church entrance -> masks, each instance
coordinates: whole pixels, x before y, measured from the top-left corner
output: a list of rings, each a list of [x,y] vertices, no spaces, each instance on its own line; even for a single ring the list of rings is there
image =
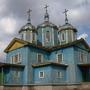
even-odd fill
[[[85,82],[90,82],[90,68],[88,67],[81,67],[83,68],[79,68],[81,69],[82,77],[82,81]]]

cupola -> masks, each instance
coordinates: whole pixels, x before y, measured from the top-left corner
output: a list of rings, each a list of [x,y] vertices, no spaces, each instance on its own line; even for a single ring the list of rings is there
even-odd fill
[[[57,35],[58,31],[57,33],[58,29],[57,26],[54,24],[50,22],[49,17],[48,8],[47,10],[48,6],[47,5],[44,7],[45,9],[44,22],[38,25],[37,29],[38,33],[38,42],[41,43],[42,46],[49,47],[53,46],[58,43],[57,37],[58,39]],[[56,36],[55,37],[55,35],[56,35]]]
[[[69,11],[65,9],[65,13],[64,11],[65,15],[65,24],[59,27],[59,29],[58,36],[60,45],[61,45],[72,42],[77,39],[77,29],[75,27],[68,23],[67,12]]]
[[[37,43],[37,32],[35,26],[34,27],[31,23],[31,18],[30,17],[31,15],[30,14],[31,10],[29,9],[27,13],[28,13],[28,19],[26,25],[22,26],[19,32],[20,36],[20,38],[31,43]]]

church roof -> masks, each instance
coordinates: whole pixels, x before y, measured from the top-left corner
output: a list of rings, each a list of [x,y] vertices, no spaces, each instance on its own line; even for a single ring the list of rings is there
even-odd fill
[[[0,67],[24,67],[24,65],[19,64],[15,64],[5,63],[0,62]]]
[[[41,45],[39,45],[33,44],[27,41],[25,41],[21,39],[16,38],[11,41],[11,42],[4,51],[4,52],[8,52],[12,50],[14,50],[21,47],[28,46],[32,46],[32,47],[41,49],[46,51],[49,52],[63,48],[66,48],[72,46],[78,45],[81,46],[79,45],[80,43],[88,50],[86,51],[90,51],[90,48],[86,41],[83,39],[76,40],[72,42],[62,45],[59,45],[52,47],[49,48],[48,46],[48,48]],[[17,42],[19,43],[16,43]],[[16,44],[16,45],[15,46],[15,44]]]
[[[60,31],[65,30],[75,30],[73,31],[77,32],[77,29],[75,27],[68,23],[64,24],[64,25],[59,27],[59,29]]]
[[[77,65],[80,67],[90,67],[90,63],[82,63]]]

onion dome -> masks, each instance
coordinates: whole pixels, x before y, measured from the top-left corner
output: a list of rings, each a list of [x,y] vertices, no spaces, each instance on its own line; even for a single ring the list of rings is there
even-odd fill
[[[19,32],[19,33],[23,31],[36,31],[35,26],[34,26],[30,23],[28,23],[22,27],[21,28]]]
[[[31,43],[32,43],[36,44],[37,42],[37,32],[35,28],[36,27],[32,25],[31,22],[30,14],[31,10],[29,9],[28,13],[27,11],[28,15],[28,21],[27,19],[28,23],[27,21],[26,25],[22,26],[19,32],[21,39],[22,39]]]
[[[31,17],[30,12],[33,11],[29,9],[27,13],[28,13],[28,20],[26,21],[28,21],[26,25],[22,26],[19,32],[20,33],[23,31],[28,31],[28,30],[32,31],[36,31],[35,28],[36,27],[31,24],[31,20],[30,15]]]
[[[67,13],[68,11],[66,8],[64,12],[63,12],[65,15],[65,24],[64,25],[59,27],[59,30],[74,30],[74,32],[77,32],[77,29],[75,27],[68,23]]]
[[[48,10],[47,11],[48,6],[47,5],[44,7],[46,10],[44,17],[44,22],[42,24],[38,25],[37,29],[38,28],[43,28],[48,26],[51,27],[58,29],[57,26],[49,21],[49,17]]]
[[[65,9],[64,14],[65,12],[65,24],[59,27],[59,32],[58,33],[60,45],[61,45],[75,41],[77,38],[77,29],[75,27],[68,23],[67,12],[68,10]]]
[[[59,27],[60,32],[62,30],[74,30],[72,31],[77,32],[77,29],[75,27],[68,23],[65,24]]]

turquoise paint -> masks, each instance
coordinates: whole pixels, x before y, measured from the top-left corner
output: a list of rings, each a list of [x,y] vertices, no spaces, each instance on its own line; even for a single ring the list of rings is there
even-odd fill
[[[33,72],[34,78],[34,84],[57,84],[55,83],[59,84],[62,83],[60,84],[65,84],[66,82],[66,68],[65,67],[61,67],[55,66],[49,65],[51,66],[45,66],[36,68],[35,67]],[[63,73],[63,77],[62,78],[58,78],[57,76],[57,72],[62,72]],[[42,71],[44,72],[44,78],[40,78],[39,76],[39,72]]]
[[[81,67],[78,66],[78,64],[80,64],[79,52],[82,51],[86,52],[88,57],[87,62],[81,63],[84,64],[90,64],[90,54],[83,43],[79,43],[76,45],[71,46],[64,48],[60,48],[53,50],[49,52],[45,51],[45,50],[28,45],[22,47],[8,52],[6,58],[6,63],[11,63],[11,57],[19,53],[21,54],[21,62],[17,64],[25,65],[25,67],[23,68],[18,68],[18,70],[20,73],[20,78],[17,80],[16,81],[13,77],[14,70],[15,72],[17,69],[17,67],[12,67],[4,68],[3,71],[5,73],[4,80],[4,84],[10,84],[8,85],[16,84],[23,85],[38,84],[42,85],[40,84],[79,84],[83,81]],[[52,48],[54,46],[60,45],[60,42],[58,36],[58,34],[61,34],[62,32],[66,32],[66,30],[69,30],[67,24],[66,27],[64,24],[63,28],[65,27],[65,30],[61,30],[61,31],[57,28],[52,24],[51,26],[47,25],[42,26],[37,28],[37,45],[40,46],[44,46],[46,49],[47,47]],[[48,62],[52,62],[57,63],[57,54],[62,53],[63,55],[63,60],[58,64],[64,64],[69,65],[66,67],[62,66],[50,65],[34,68],[33,69],[32,64],[40,64],[42,63],[38,63],[37,59],[37,55],[38,53],[42,54],[43,58],[43,63]],[[45,34],[48,30],[51,34],[51,39],[47,44],[45,38]],[[44,71],[45,73],[45,78],[39,78],[39,73],[40,71]],[[56,73],[58,72],[62,72],[63,74],[63,78],[57,78]],[[66,41],[67,39],[63,42],[61,42],[63,44],[70,42],[68,41],[70,40]],[[69,24],[69,28],[72,29],[73,29],[72,25],[70,26]],[[89,69],[89,75],[90,73],[90,67],[88,67]],[[74,37],[73,32],[72,34],[71,32],[71,36],[73,35]],[[76,33],[76,32],[74,33],[75,35]],[[76,39],[76,38],[77,37],[73,38]],[[90,79],[90,77],[87,78]],[[44,23],[46,23],[45,21]]]

